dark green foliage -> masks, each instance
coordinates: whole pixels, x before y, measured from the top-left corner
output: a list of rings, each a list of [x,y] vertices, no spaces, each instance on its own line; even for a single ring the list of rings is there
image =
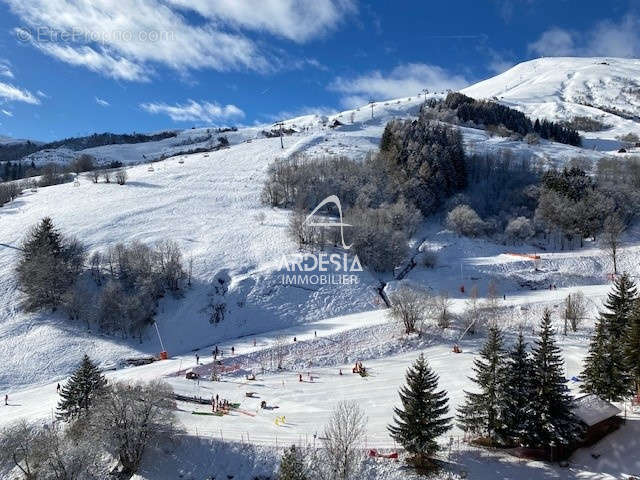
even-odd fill
[[[380,156],[385,164],[384,170],[390,175],[390,189],[395,198],[402,196],[413,201],[424,215],[434,213],[447,197],[465,188],[467,180],[466,167],[466,159],[459,130],[428,120],[423,115],[416,121],[392,121],[387,126],[393,137],[394,148],[388,152],[382,152]]]
[[[473,371],[476,375],[470,379],[477,386],[479,393],[465,392],[466,402],[459,408],[458,421],[462,429],[466,432],[484,437],[500,444],[505,442],[505,421],[504,417],[507,374],[504,361],[505,352],[503,348],[503,340],[502,335],[496,326],[490,326],[487,340],[474,363]]]
[[[640,395],[640,302],[636,302],[636,306],[631,317],[625,341],[625,347],[624,351],[626,364],[628,368],[628,371],[633,380],[635,392]]]
[[[67,239],[58,232],[50,218],[46,217],[36,226],[30,230],[22,246],[22,250],[17,270],[18,281],[21,289],[27,297],[24,303],[25,308],[29,310],[35,310],[48,307],[54,309],[59,306],[65,293],[71,288],[82,269],[85,257],[85,249],[78,241]]]
[[[469,121],[487,126],[503,126],[513,132],[523,136],[529,133],[535,132],[542,138],[562,143],[579,146],[581,143],[581,139],[577,131],[568,126],[545,120],[533,122],[522,112],[493,101],[477,100],[457,92],[451,92],[442,103],[443,107],[455,111],[458,118],[463,122]]]
[[[406,376],[406,385],[402,387],[399,393],[402,407],[394,409],[394,424],[388,427],[391,436],[411,454],[422,461],[436,453],[439,448],[437,438],[451,428],[451,418],[446,416],[448,412],[448,401],[446,392],[442,390],[438,391],[438,377],[429,366],[422,353],[407,371]]]
[[[302,455],[296,448],[294,444],[290,448],[286,449],[282,457],[278,474],[278,480],[307,480],[306,470]]]
[[[620,401],[630,393],[631,387],[631,379],[626,370],[626,365],[624,357],[624,350],[617,341],[613,340],[605,322],[602,318],[597,321],[594,335],[591,340],[588,354],[585,360],[584,367],[582,374],[583,380],[580,391],[596,394],[609,401]]]
[[[546,310],[540,326],[540,334],[532,351],[532,366],[531,385],[532,395],[528,417],[524,425],[524,429],[527,433],[525,444],[532,447],[546,447],[554,445],[570,445],[578,438],[581,432],[581,428],[578,420],[573,413],[573,402],[567,386],[567,381],[564,375],[564,362],[562,358],[560,349],[556,344],[554,338],[555,333],[552,325],[550,312]]]
[[[514,444],[521,445],[527,433],[524,429],[525,422],[529,414],[529,408],[532,396],[531,383],[532,368],[531,361],[523,335],[520,332],[517,342],[509,354],[506,367],[506,378],[504,396],[504,425],[506,437]]]
[[[607,301],[604,304],[606,311],[601,313],[601,317],[606,324],[607,330],[611,336],[613,341],[619,345],[629,325],[632,314],[638,298],[637,288],[635,284],[631,279],[627,273],[615,278],[613,289],[608,295]]]
[[[542,178],[542,183],[544,187],[572,200],[577,201],[582,199],[591,191],[595,189],[596,185],[592,178],[588,176],[585,171],[577,167],[565,168],[561,171],[555,170],[549,170],[545,172]]]
[[[91,360],[88,355],[85,354],[80,365],[69,380],[63,387],[60,394],[61,398],[58,404],[57,411],[57,418],[65,420],[71,420],[86,414],[98,398],[105,393],[107,384],[106,380],[98,368]]]

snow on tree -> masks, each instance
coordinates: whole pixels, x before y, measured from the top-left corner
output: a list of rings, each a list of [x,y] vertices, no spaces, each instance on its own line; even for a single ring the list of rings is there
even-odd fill
[[[507,376],[504,359],[505,353],[503,346],[503,337],[497,326],[493,325],[489,328],[487,340],[479,354],[479,358],[475,358],[473,370],[476,375],[470,379],[480,390],[476,393],[465,391],[466,401],[458,410],[458,422],[463,430],[472,434],[486,437],[492,442],[496,441],[500,443],[504,442],[505,436],[504,411],[505,405],[505,392]]]
[[[532,351],[531,400],[529,407],[529,414],[524,424],[524,429],[527,433],[524,444],[534,447],[545,447],[570,444],[577,439],[581,431],[581,427],[573,411],[573,401],[567,386],[567,381],[564,375],[564,362],[562,358],[560,348],[556,345],[554,337],[555,333],[552,325],[551,314],[549,310],[545,310],[540,327],[540,336],[536,341]]]
[[[585,360],[582,375],[584,382],[581,386],[581,391],[595,394],[609,401],[620,401],[630,393],[631,377],[626,371],[627,366],[624,360],[624,352],[617,341],[612,338],[605,322],[602,318],[597,321],[594,334],[591,340],[588,354]]]
[[[412,366],[408,368],[406,375],[406,385],[400,389],[399,394],[402,406],[394,408],[394,423],[388,427],[391,436],[413,456],[412,462],[417,466],[425,466],[429,464],[428,458],[436,453],[439,449],[437,438],[451,428],[451,417],[446,416],[449,411],[447,393],[443,390],[438,390],[438,377],[430,367],[421,353]]]
[[[298,449],[297,450],[294,444],[290,448],[286,449],[282,457],[278,473],[278,480],[307,480],[308,478],[303,457]]]
[[[61,398],[57,408],[57,417],[60,419],[69,420],[74,419],[88,412],[95,400],[105,392],[107,382],[96,365],[91,360],[88,355],[85,354],[80,365],[73,374],[69,381],[62,387],[60,395]]]
[[[486,226],[485,223],[471,207],[467,205],[459,205],[449,212],[446,219],[447,227],[453,230],[460,235],[473,237],[481,235],[484,231]]]
[[[366,418],[364,412],[356,402],[343,401],[337,404],[333,410],[328,422],[324,429],[323,442],[326,463],[321,467],[323,471],[328,468],[328,478],[339,480],[352,480],[358,479],[362,461],[361,451],[363,447],[366,431]]]

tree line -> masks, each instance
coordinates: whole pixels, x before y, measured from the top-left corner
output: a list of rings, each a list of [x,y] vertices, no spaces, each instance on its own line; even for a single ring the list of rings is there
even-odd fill
[[[15,162],[20,160],[26,156],[42,150],[55,149],[63,147],[75,151],[102,146],[118,144],[130,144],[150,142],[176,137],[178,132],[168,131],[152,134],[146,134],[134,133],[130,134],[98,133],[82,137],[71,137],[56,141],[47,143],[36,143],[29,141],[21,143],[16,142],[7,144],[0,145],[0,162]]]
[[[494,101],[484,100],[477,100],[458,92],[450,92],[444,100],[431,99],[424,104],[423,109],[432,109],[436,111],[446,110],[454,114],[462,122],[471,122],[488,127],[504,127],[508,131],[523,137],[529,134],[534,134],[545,139],[576,146],[581,146],[581,138],[577,130],[568,125],[537,118],[534,122],[523,113]]]
[[[23,306],[28,311],[47,309],[54,311],[61,307],[71,320],[84,320],[89,327],[93,322],[106,332],[140,336],[146,327],[152,322],[159,299],[167,293],[179,295],[190,278],[179,246],[174,242],[167,240],[160,242],[153,247],[137,242],[112,246],[103,251],[95,251],[89,257],[86,247],[77,239],[66,236],[59,232],[50,218],[44,218],[40,223],[31,228],[22,244],[16,272],[19,286],[24,295]]]
[[[315,158],[295,157],[275,160],[270,166],[261,196],[262,202],[273,207],[294,208],[288,231],[301,248],[319,249],[336,245],[338,241],[336,229],[324,229],[305,225],[306,212],[313,210],[323,199],[331,195],[337,195],[341,202],[346,222],[354,226],[345,232],[347,243],[352,244],[354,251],[363,263],[378,271],[392,270],[407,255],[409,238],[414,234],[424,216],[435,212],[447,197],[466,186],[466,161],[461,137],[458,130],[421,117],[413,121],[394,121],[387,124],[381,142],[380,152],[368,155],[362,162],[343,157],[331,158]],[[332,217],[338,216],[334,205],[329,205],[320,213]]]

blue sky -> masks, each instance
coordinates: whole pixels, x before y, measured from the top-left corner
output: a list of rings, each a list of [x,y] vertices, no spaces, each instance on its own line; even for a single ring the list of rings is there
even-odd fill
[[[369,100],[411,95],[425,87],[430,89],[459,88],[499,73],[516,63],[541,56],[605,56],[640,57],[640,0],[449,0],[445,1],[267,0],[0,0],[0,135],[47,140],[105,131],[138,132],[206,125],[252,124],[305,113],[341,110]]]

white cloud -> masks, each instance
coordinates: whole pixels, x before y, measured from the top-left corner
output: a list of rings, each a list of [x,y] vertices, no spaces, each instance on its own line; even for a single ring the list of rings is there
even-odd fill
[[[529,45],[529,50],[533,53],[543,56],[606,56],[634,58],[640,56],[640,19],[633,15],[627,15],[619,23],[608,20],[599,22],[587,32],[582,32],[567,30],[555,27],[544,32],[539,39]]]
[[[8,60],[0,59],[0,76],[3,76],[7,78],[13,79],[14,75],[11,69],[11,65]]]
[[[562,29],[554,27],[544,32],[537,41],[529,44],[529,50],[539,55],[546,56],[571,56],[576,54],[576,51],[574,43],[574,34]]]
[[[347,14],[356,11],[355,0],[214,0],[169,0],[170,3],[181,8],[195,11],[204,17],[212,20],[230,24],[236,27],[257,31],[263,31],[301,43],[323,34],[337,27]]]
[[[41,90],[37,90],[36,94],[40,97],[43,98],[50,98],[46,93]]]
[[[328,88],[343,94],[341,101],[342,105],[348,108],[352,108],[364,104],[371,98],[378,101],[393,98],[415,95],[425,88],[432,90],[459,89],[470,84],[463,76],[452,74],[440,67],[421,63],[410,63],[397,66],[389,74],[385,75],[379,71],[374,71],[364,75],[349,79],[339,77],[330,84]]]
[[[111,104],[107,101],[98,97],[95,97],[95,100],[97,104],[103,107],[109,107],[110,105]]]
[[[242,34],[243,30],[258,31],[300,42],[307,41],[336,27],[344,16],[355,9],[353,0],[219,0],[212,2],[201,0],[54,0],[5,0],[11,9],[25,24],[26,28],[14,29],[19,41],[30,43],[46,54],[72,65],[81,66],[119,80],[146,81],[152,76],[155,66],[162,65],[173,69],[183,74],[187,71],[207,68],[219,71],[240,70],[267,72],[283,66],[283,62],[270,52]],[[193,12],[200,15],[205,21],[193,21]]]
[[[5,109],[0,109],[0,113],[1,112],[5,115],[9,117],[13,117],[13,113]]]
[[[197,102],[193,100],[189,100],[184,104],[179,104],[171,105],[164,103],[144,103],[139,106],[144,110],[153,114],[163,114],[168,115],[173,121],[191,121],[214,122],[218,121],[243,118],[245,114],[241,109],[236,106],[231,104],[223,106],[216,103],[208,102]]]
[[[24,90],[7,83],[0,82],[0,102],[5,101],[11,101],[22,102],[32,104],[39,104],[40,102],[36,97],[27,90]]]

